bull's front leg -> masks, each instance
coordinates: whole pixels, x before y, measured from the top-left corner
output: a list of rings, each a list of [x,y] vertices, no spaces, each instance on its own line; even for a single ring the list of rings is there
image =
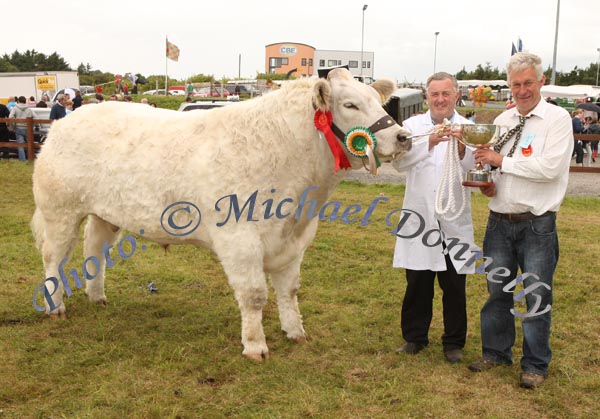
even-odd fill
[[[223,266],[230,285],[233,290],[241,312],[243,355],[259,362],[268,357],[268,350],[262,325],[262,310],[267,300],[268,292],[265,274],[263,268],[263,255],[259,240],[250,240],[253,235],[245,235],[244,240],[233,233],[231,241],[215,243],[215,250]],[[246,249],[240,249],[239,242],[254,243]]]
[[[302,322],[302,318],[298,306],[297,295],[300,285],[300,268],[302,259],[302,254],[284,269],[275,272],[271,272],[271,282],[276,293],[280,320],[282,329],[286,334],[288,338],[297,342],[301,343],[306,341],[306,334]]]
[[[242,326],[242,343],[244,347],[243,353],[246,357],[260,362],[264,359],[268,358],[268,350],[262,324],[262,309],[267,300],[268,292],[263,272],[262,278],[257,280],[255,277],[251,281],[253,284],[246,283],[250,278],[246,276],[240,281],[230,278],[230,283],[234,290],[241,314]]]

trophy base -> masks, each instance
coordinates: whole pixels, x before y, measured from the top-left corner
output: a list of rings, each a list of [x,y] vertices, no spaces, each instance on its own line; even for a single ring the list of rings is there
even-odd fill
[[[491,178],[491,174],[486,170],[481,170],[475,169],[467,172],[467,179],[462,184],[469,187],[490,187],[493,183],[490,178]]]
[[[474,181],[465,181],[461,184],[464,186],[471,187],[488,187],[493,185],[493,182],[489,181],[490,182]]]

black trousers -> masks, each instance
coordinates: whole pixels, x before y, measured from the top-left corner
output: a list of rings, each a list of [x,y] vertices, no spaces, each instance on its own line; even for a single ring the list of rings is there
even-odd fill
[[[432,317],[432,311],[434,292],[434,283],[436,275],[443,293],[442,301],[443,307],[444,332],[442,339],[444,350],[449,350],[464,347],[466,338],[467,324],[466,301],[466,275],[457,273],[448,255],[446,255],[447,270],[439,272],[426,270],[420,271],[406,269],[407,287],[402,306],[401,326],[403,337],[407,342],[419,343],[425,345],[429,344],[428,333]]]

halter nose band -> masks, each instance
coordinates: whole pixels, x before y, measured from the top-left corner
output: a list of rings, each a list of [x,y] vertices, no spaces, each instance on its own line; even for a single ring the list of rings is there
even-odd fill
[[[391,116],[387,115],[375,122],[372,126],[368,128],[372,133],[374,133],[378,131],[389,127],[395,124],[396,124],[396,122]]]

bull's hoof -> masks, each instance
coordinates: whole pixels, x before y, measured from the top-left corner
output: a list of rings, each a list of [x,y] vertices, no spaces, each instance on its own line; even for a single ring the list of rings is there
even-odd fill
[[[305,336],[301,336],[301,337],[292,338],[291,340],[298,344],[303,344],[307,342],[308,340],[309,339]]]
[[[108,306],[108,302],[106,298],[103,298],[96,301],[95,300],[95,304],[101,306],[106,307]]]
[[[268,353],[254,354],[244,354],[245,357],[256,362],[261,363],[265,360],[269,358],[269,353],[267,352]]]
[[[65,311],[57,311],[59,312],[50,313],[48,316],[49,318],[54,319],[60,319],[65,320],[67,319],[67,315]]]
[[[88,297],[91,302],[104,307],[108,306],[108,302],[106,296],[94,297],[92,297],[88,295]]]

